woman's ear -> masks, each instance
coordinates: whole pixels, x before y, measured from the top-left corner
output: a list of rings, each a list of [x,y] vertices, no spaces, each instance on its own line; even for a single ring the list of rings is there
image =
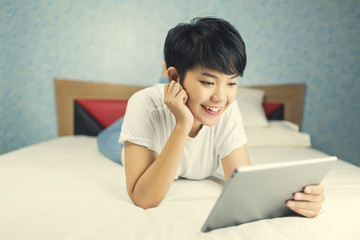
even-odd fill
[[[170,81],[173,81],[171,80],[178,82],[179,82],[180,78],[179,80],[179,75],[177,69],[174,67],[170,67],[167,69],[167,73]]]

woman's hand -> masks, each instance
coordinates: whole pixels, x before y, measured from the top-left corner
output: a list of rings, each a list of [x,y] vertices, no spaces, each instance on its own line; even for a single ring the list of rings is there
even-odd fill
[[[188,98],[188,96],[186,92],[179,83],[175,81],[171,81],[170,83],[165,85],[164,92],[164,101],[167,106],[174,115],[176,120],[176,125],[184,127],[184,128],[190,132],[191,129],[194,121],[194,117],[189,109],[185,104]]]
[[[324,189],[322,185],[309,185],[304,188],[304,192],[298,192],[294,194],[294,200],[290,200],[286,203],[289,208],[295,212],[306,217],[312,218],[317,216],[319,213],[321,209],[321,205],[325,198],[323,192],[324,194]]]

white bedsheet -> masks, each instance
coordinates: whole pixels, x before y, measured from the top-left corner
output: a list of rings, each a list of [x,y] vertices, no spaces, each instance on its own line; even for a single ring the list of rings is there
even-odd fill
[[[291,217],[263,220],[238,226],[202,233],[200,229],[220,193],[224,183],[221,179],[213,177],[200,181],[181,180],[175,181],[166,197],[158,208],[144,210],[133,205],[126,193],[124,168],[102,156],[97,150],[95,138],[82,136],[60,138],[25,148],[0,156],[0,239],[13,240],[66,239],[257,239],[360,239],[360,226],[358,219],[360,215],[360,168],[340,160],[323,182],[326,190],[326,198],[321,214],[313,219],[298,217]],[[255,164],[323,156],[321,152],[308,148],[255,148],[249,150],[252,161]]]

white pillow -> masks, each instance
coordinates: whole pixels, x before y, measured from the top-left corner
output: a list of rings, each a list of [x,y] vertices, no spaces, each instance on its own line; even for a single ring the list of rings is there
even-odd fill
[[[299,132],[299,127],[293,123],[283,120],[270,120],[269,123],[269,127],[265,128],[252,128],[244,129],[247,137],[247,144],[248,148],[273,147],[311,147],[311,139],[309,134],[303,132]]]
[[[258,89],[254,89],[239,87],[236,98],[238,102],[239,107],[243,120],[244,126],[245,128],[264,127],[268,127],[269,123],[266,117],[262,104],[264,96],[264,91]]]

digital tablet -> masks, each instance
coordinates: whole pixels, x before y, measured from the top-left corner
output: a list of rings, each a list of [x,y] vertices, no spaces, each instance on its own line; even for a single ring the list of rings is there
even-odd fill
[[[287,200],[293,199],[293,193],[303,191],[303,187],[307,185],[319,184],[329,171],[337,159],[336,157],[327,157],[305,160],[301,160],[278,163],[248,166],[241,167],[235,170],[225,186],[222,192],[210,213],[201,230],[204,232],[210,231],[214,229],[233,226],[262,219],[266,219],[287,216],[293,213],[286,205]]]

